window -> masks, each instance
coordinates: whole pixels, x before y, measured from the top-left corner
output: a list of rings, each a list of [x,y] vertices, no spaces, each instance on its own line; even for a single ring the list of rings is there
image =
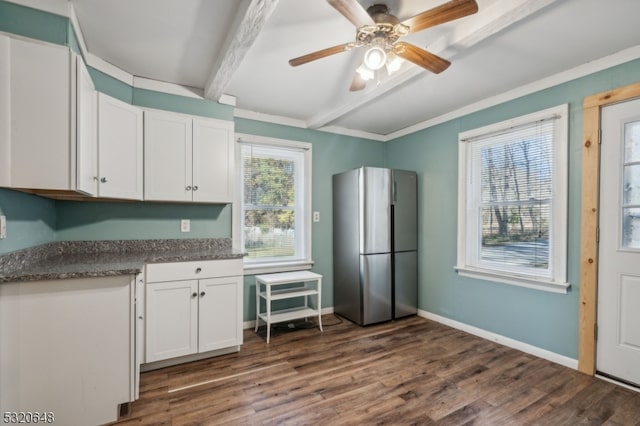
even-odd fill
[[[310,253],[311,144],[246,135],[239,137],[238,149],[240,189],[239,200],[239,216],[235,217],[241,228],[238,232],[242,247],[247,254],[245,258],[245,268],[266,271],[286,270],[306,268],[311,264]]]
[[[536,113],[459,134],[458,264],[456,268],[461,275],[552,291],[566,293],[568,286],[566,282],[567,146],[567,106],[563,105]]]

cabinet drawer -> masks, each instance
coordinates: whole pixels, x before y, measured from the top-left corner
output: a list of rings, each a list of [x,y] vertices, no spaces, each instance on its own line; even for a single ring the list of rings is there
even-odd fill
[[[156,282],[196,279],[222,277],[243,275],[242,259],[227,259],[225,260],[214,260],[196,261],[150,264],[146,265],[146,279],[147,283]]]

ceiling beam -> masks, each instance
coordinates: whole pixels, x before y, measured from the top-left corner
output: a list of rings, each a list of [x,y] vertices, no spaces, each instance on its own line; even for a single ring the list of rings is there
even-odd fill
[[[205,98],[216,101],[220,99],[245,56],[259,35],[279,0],[245,0],[240,5],[230,33],[225,41],[221,54],[210,71],[204,92]]]
[[[451,34],[447,34],[428,46],[428,51],[451,59],[457,53],[474,45],[494,34],[525,18],[558,0],[498,0],[484,10],[480,10],[477,14],[467,17],[465,22],[458,26],[454,27]],[[321,112],[310,119],[307,124],[310,128],[321,128],[374,100],[402,84],[423,74],[424,70],[415,66],[405,66],[401,71],[397,72],[383,81],[378,86],[370,85],[370,88],[360,92],[361,95],[352,101],[341,105],[337,108]],[[434,74],[431,78],[438,78]]]

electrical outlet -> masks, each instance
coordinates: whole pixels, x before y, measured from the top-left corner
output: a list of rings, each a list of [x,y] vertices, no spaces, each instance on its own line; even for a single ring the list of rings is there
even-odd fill
[[[0,239],[5,239],[6,237],[6,216],[2,215],[0,215]]]
[[[190,232],[190,220],[188,219],[182,219],[181,222],[180,228],[182,233]]]
[[[320,212],[318,211],[314,211],[313,214],[313,222],[319,222],[320,220]]]

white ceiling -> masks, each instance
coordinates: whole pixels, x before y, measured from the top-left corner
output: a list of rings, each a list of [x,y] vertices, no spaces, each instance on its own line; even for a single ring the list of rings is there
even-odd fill
[[[289,67],[287,60],[317,50],[352,41],[356,35],[353,25],[324,0],[72,0],[88,52],[135,76],[198,88],[215,101],[222,94],[235,96],[237,109],[284,118],[311,128],[333,126],[380,135],[388,135],[485,99],[630,48],[640,45],[640,0],[478,0],[479,13],[410,35],[404,39],[452,61],[452,65],[440,75],[433,74],[408,62],[392,77],[383,76],[377,85],[370,81],[365,91],[348,92],[353,72],[362,60],[362,49],[355,49],[296,67]],[[444,0],[358,0],[365,8],[374,3],[386,3],[400,20],[441,4]]]

